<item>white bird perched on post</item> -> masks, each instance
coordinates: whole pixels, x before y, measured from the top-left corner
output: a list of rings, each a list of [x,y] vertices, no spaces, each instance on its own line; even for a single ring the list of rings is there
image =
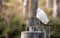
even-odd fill
[[[36,15],[39,20],[41,20],[42,23],[46,24],[50,21],[49,20],[46,15],[44,11],[42,9],[38,8],[37,11],[37,15]]]

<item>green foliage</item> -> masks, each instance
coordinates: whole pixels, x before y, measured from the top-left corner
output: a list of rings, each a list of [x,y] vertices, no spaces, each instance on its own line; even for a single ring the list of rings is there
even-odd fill
[[[6,37],[7,36],[7,37],[10,37],[10,38],[20,38],[21,31],[24,31],[25,30],[25,20],[24,19],[22,19],[22,17],[20,17],[22,15],[20,13],[19,5],[16,4],[16,5],[12,5],[10,6],[10,5],[7,5],[5,4],[3,5],[3,10],[2,13],[0,13],[1,15],[0,15],[0,33],[2,33],[0,34],[1,37]],[[9,3],[14,0],[4,0],[4,2]],[[18,7],[17,9],[16,6]],[[5,36],[6,33],[6,36]],[[6,8],[6,7],[8,7]],[[5,18],[5,17],[7,17]],[[18,11],[19,10],[19,11]],[[6,18],[7,18],[7,19]]]
[[[60,25],[60,20],[55,18],[50,19],[50,22],[47,24],[52,25]]]
[[[28,18],[22,19],[22,17],[19,17],[17,13],[19,13],[20,16],[22,12],[20,11],[20,9],[19,9],[20,7],[19,7],[19,3],[17,5],[15,5],[16,3],[14,5],[12,4],[12,6],[6,6],[5,4],[4,7],[5,8],[3,12],[5,13],[6,12],[6,14],[9,13],[8,15],[12,16],[10,14],[12,14],[13,17],[13,13],[15,16],[12,19],[10,18],[10,20],[7,21],[7,20],[5,20],[5,18],[3,18],[3,15],[0,13],[1,15],[0,15],[0,38],[2,38],[6,36],[4,35],[6,33],[8,37],[10,36],[10,38],[20,38],[20,35],[22,31],[24,31],[25,30],[25,20]],[[59,19],[55,19],[55,18],[50,19],[50,22],[47,25],[50,25],[51,26],[51,36],[59,36],[59,32],[60,32],[60,20]],[[46,8],[45,5],[46,4],[46,0],[39,0],[39,5],[42,7],[43,10],[46,12],[47,15],[49,15],[49,18],[50,18],[50,16],[52,16],[53,10],[52,8]],[[3,1],[8,3],[12,2],[13,0],[3,0]],[[16,8],[16,7],[19,7],[19,8]],[[6,8],[6,7],[8,7]],[[21,6],[21,5],[20,6]],[[23,6],[22,6],[23,7]],[[22,9],[21,10],[22,10]],[[5,10],[6,10],[6,11]],[[19,10],[19,11],[18,11]],[[6,11],[7,11],[7,12]],[[21,12],[21,13],[20,12]],[[16,13],[16,14],[15,13]],[[2,16],[1,15],[2,15]]]
[[[12,0],[3,0],[3,1],[8,3],[14,1]]]
[[[0,30],[3,30],[2,32],[4,33],[0,34],[0,35],[2,38],[4,34],[7,33],[8,37],[11,35],[13,36],[10,37],[19,38],[20,38],[21,31],[24,31],[25,29],[25,25],[23,21],[22,23],[23,20],[19,18],[21,17],[16,16],[15,17],[14,16],[12,20],[11,18],[11,20],[7,22],[6,20],[3,20],[3,18],[0,18]],[[14,34],[14,36],[12,35]],[[1,32],[2,31],[0,31],[0,32]]]
[[[60,20],[55,18],[52,18],[48,24],[46,24],[51,26],[51,36],[57,36],[58,37],[60,33]]]

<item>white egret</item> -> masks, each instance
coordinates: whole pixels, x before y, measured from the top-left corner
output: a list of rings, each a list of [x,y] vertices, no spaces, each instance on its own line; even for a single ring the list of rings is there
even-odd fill
[[[49,19],[48,19],[46,14],[45,13],[42,9],[38,8],[37,11],[37,16],[36,14],[37,17],[42,23],[47,24],[49,21]]]

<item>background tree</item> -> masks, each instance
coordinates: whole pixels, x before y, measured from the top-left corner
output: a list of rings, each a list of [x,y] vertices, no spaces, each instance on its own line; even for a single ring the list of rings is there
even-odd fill
[[[53,7],[53,1],[55,0],[46,0],[46,7]]]
[[[54,0],[54,6],[53,13],[53,17],[58,18],[60,18],[60,0]]]

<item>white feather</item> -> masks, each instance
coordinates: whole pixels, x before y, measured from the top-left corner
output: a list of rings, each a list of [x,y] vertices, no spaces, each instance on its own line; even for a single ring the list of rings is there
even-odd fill
[[[36,15],[38,19],[42,21],[42,23],[46,24],[50,21],[49,20],[46,15],[44,11],[42,9],[38,8],[37,11],[37,15]]]

